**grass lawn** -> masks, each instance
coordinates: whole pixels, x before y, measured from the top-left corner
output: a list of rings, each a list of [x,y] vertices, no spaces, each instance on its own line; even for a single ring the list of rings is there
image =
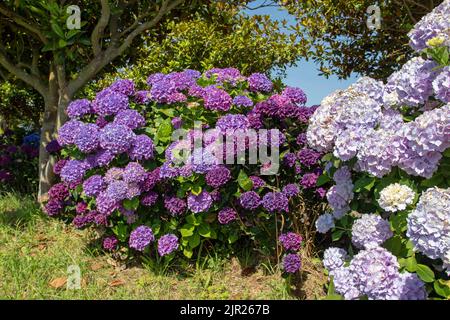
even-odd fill
[[[276,268],[262,264],[255,268],[243,268],[242,258],[220,259],[216,257],[204,257],[199,264],[192,263],[183,274],[174,271],[156,272],[142,265],[124,267],[109,255],[92,250],[89,241],[92,231],[86,230],[80,231],[60,221],[46,217],[39,209],[38,205],[30,198],[19,197],[13,194],[0,195],[0,299],[7,299],[299,299],[316,299],[323,296],[323,285],[326,280],[316,260],[304,259],[302,281],[294,294],[289,294]],[[81,271],[81,289],[75,290],[66,288],[67,268],[71,265],[78,265]]]

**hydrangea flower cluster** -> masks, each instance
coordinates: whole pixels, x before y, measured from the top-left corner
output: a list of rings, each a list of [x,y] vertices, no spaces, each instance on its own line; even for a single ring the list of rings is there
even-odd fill
[[[411,274],[407,272],[400,273],[397,258],[384,248],[376,246],[361,251],[353,257],[348,266],[344,266],[347,255],[344,250],[336,248],[329,248],[324,259],[324,263],[333,279],[335,290],[349,300],[360,298],[364,296],[371,300],[421,300],[426,299],[427,293],[425,289],[425,285],[415,274]]]
[[[378,246],[385,242],[385,241],[393,236],[393,234],[390,228],[389,222],[385,220],[380,216],[376,214],[364,214],[353,223],[352,230],[352,242],[356,247],[361,249],[366,248],[366,249]]]
[[[407,235],[414,245],[415,250],[421,252],[432,259],[440,259],[450,275],[450,227],[449,223],[450,219],[450,189],[431,188],[423,192],[415,209],[408,215],[407,222]]]
[[[378,203],[383,210],[390,212],[395,212],[404,210],[413,203],[415,196],[415,192],[408,186],[397,183],[393,183],[386,187],[380,191],[380,196],[378,200]]]

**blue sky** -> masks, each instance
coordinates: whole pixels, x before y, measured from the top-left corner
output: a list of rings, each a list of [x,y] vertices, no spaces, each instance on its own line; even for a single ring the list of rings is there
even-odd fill
[[[306,61],[303,59],[298,62],[296,67],[287,68],[287,76],[284,82],[288,85],[302,88],[308,96],[308,105],[319,104],[323,98],[334,90],[347,88],[350,84],[356,81],[357,77],[353,76],[346,80],[340,80],[334,76],[330,76],[328,79],[318,75],[318,66],[312,61]],[[267,7],[254,10],[247,10],[246,13],[250,15],[270,15],[273,20],[282,20],[293,21],[296,19],[285,10],[273,7]],[[251,7],[255,7],[262,1],[258,0],[251,4]]]

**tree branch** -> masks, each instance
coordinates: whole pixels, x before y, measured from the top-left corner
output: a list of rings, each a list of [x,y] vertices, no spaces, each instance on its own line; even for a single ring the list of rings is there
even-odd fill
[[[11,11],[6,7],[5,6],[0,4],[0,13],[5,16],[11,19],[17,24],[27,30],[31,32],[31,34],[37,36],[45,45],[48,41],[46,37],[45,37],[39,29],[29,23],[21,16],[12,11]]]
[[[185,0],[178,0],[174,1],[170,0],[163,1],[163,3],[157,15],[151,20],[141,24],[134,29],[124,40],[120,46],[116,47],[114,41],[105,49],[107,50],[102,51],[82,69],[76,78],[67,84],[67,91],[70,96],[73,96],[77,91],[97,74],[101,69],[123,53],[131,44],[134,39],[143,32],[157,24],[161,20],[163,16],[182,3]],[[170,6],[167,4],[171,2]]]
[[[108,1],[109,0],[100,0],[102,9],[101,10],[101,16],[91,35],[91,41],[94,54],[94,56],[97,56],[101,51],[101,39],[103,35],[104,30],[108,24],[110,17],[110,7]]]
[[[45,98],[47,94],[48,89],[46,85],[42,83],[42,80],[38,77],[34,75],[28,73],[21,69],[7,58],[7,57],[4,53],[0,51],[0,64],[9,72],[14,75],[19,79],[30,85],[34,88]]]

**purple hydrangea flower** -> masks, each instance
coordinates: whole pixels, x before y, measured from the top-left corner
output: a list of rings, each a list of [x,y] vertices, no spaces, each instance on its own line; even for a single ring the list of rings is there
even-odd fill
[[[61,170],[61,175],[60,173],[61,178],[64,182],[71,183],[80,183],[83,177],[86,172],[87,168],[86,164],[82,161],[76,160],[69,160],[64,166]]]
[[[61,159],[56,162],[53,168],[53,171],[56,175],[60,175],[62,169],[66,164],[68,160],[65,159]]]
[[[123,94],[123,95],[130,96],[134,95],[135,91],[135,85],[133,81],[129,79],[119,79],[109,86],[108,88],[113,91]]]
[[[138,227],[131,232],[129,240],[129,244],[130,248],[132,248],[138,251],[144,251],[144,250],[149,244],[155,240],[155,238],[152,229],[149,227],[143,225]]]
[[[97,196],[96,200],[96,204],[97,210],[100,214],[109,215],[115,210],[118,208],[118,202],[112,198],[104,191],[103,191]]]
[[[219,212],[217,216],[220,224],[228,224],[232,221],[234,221],[237,217],[237,213],[234,209],[229,207],[225,207],[220,211]]]
[[[298,185],[293,183],[294,184],[289,184],[284,187],[283,186],[282,192],[288,197],[292,197],[296,196],[300,193],[300,189],[299,189]]]
[[[86,99],[78,99],[73,101],[69,104],[67,108],[67,112],[68,116],[72,119],[79,118],[83,116],[92,112],[90,101]]]
[[[95,124],[100,128],[104,128],[109,122],[102,116],[99,116],[96,120]]]
[[[107,250],[108,251],[114,251],[116,250],[118,245],[118,241],[116,237],[114,236],[108,236],[103,239],[103,244],[102,242],[103,249]]]
[[[307,102],[307,98],[306,95],[302,89],[298,88],[291,87],[287,86],[284,90],[283,89],[282,96],[286,97],[291,101],[295,103],[303,105]]]
[[[315,151],[311,149],[305,148],[300,150],[297,154],[297,158],[299,159],[300,163],[307,167],[310,167],[317,164],[317,163],[321,157],[321,153]]]
[[[157,201],[159,196],[158,193],[154,192],[155,191],[151,191],[146,194],[142,196],[141,201],[140,201],[142,205],[150,207],[154,205]]]
[[[55,200],[62,201],[69,197],[69,191],[67,187],[64,183],[58,183],[54,185],[49,189],[48,194],[50,200]]]
[[[255,192],[253,191],[249,191],[244,193],[239,197],[239,201],[242,207],[246,209],[253,210],[259,207],[261,203],[261,199],[259,195]]]
[[[62,125],[58,131],[58,136],[57,140],[60,145],[63,146],[69,145],[73,144],[76,136],[80,129],[84,127],[84,123],[81,122],[77,120],[71,120]]]
[[[307,173],[305,174],[304,174],[300,182],[303,187],[307,189],[308,188],[312,188],[316,186],[317,180],[319,176],[317,173]]]
[[[97,125],[90,123],[86,123],[77,133],[74,139],[74,143],[81,152],[85,153],[89,153],[94,151],[98,148],[99,144],[99,128]]]
[[[296,143],[300,146],[305,146],[307,143],[307,138],[306,133],[300,133],[297,137],[296,139]]]
[[[93,175],[84,181],[83,186],[83,191],[86,196],[93,197],[97,196],[101,192],[105,189],[105,182],[102,176],[98,175]]]
[[[109,183],[106,189],[106,195],[110,198],[118,202],[127,198],[128,188],[128,187],[127,183],[121,180],[116,180]]]
[[[179,246],[178,241],[178,237],[173,234],[166,234],[161,237],[158,241],[158,252],[160,256],[163,256],[168,255],[177,250]]]
[[[123,125],[128,127],[132,130],[139,128],[145,125],[145,119],[140,113],[135,110],[130,109],[126,109],[118,112],[115,117],[113,123],[120,125]]]
[[[105,126],[100,132],[100,146],[105,149],[108,150],[114,154],[119,154],[127,151],[130,147],[134,141],[135,135],[131,129],[126,126],[112,123]]]
[[[450,103],[450,67],[448,66],[442,69],[440,73],[432,83],[434,91],[435,94],[437,99],[439,99],[445,103]]]
[[[226,83],[230,84],[234,86],[240,81],[245,80],[245,77],[243,77],[238,69],[234,68],[214,68],[205,72],[205,76],[210,79],[214,74],[216,82],[216,83],[221,84]]]
[[[231,179],[231,175],[230,171],[227,167],[223,166],[216,166],[218,167],[212,169],[208,171],[205,177],[206,179],[206,183],[210,186],[214,188],[218,188],[224,185]]]
[[[62,148],[56,139],[52,140],[46,145],[46,151],[49,153],[55,153],[59,152]]]
[[[294,167],[297,159],[296,155],[293,153],[286,153],[283,158],[283,164],[290,168]]]
[[[177,216],[182,214],[186,209],[186,201],[183,199],[178,198],[174,196],[165,196],[164,199],[164,205],[165,207],[169,212],[172,216]]]
[[[250,98],[246,96],[241,95],[239,96],[235,96],[237,97],[233,98],[233,105],[244,107],[251,107],[253,106],[253,102]]]
[[[288,199],[284,193],[280,192],[268,192],[270,193],[265,194],[262,200],[262,204],[264,208],[270,212],[280,212],[282,211],[289,212],[289,204]]]
[[[252,91],[270,92],[273,88],[273,85],[271,81],[266,75],[259,73],[253,73],[253,74],[249,76],[247,80],[248,80],[249,88]]]
[[[135,93],[135,97],[134,99],[136,103],[141,104],[145,104],[149,101],[150,101],[151,96],[150,91],[146,90],[140,90]]]
[[[190,194],[187,199],[187,204],[189,209],[194,213],[196,213],[205,212],[209,210],[213,202],[213,200],[210,195],[207,191],[203,191],[198,195]]]
[[[144,191],[148,191],[154,188],[154,187],[159,180],[160,182],[160,170],[161,169],[157,168],[150,172],[147,172],[145,180],[141,183],[141,189]]]
[[[224,116],[223,116],[218,119],[216,123],[216,127],[220,130],[220,132],[224,134],[228,133],[228,134],[232,133],[236,130],[241,129],[247,129],[251,126],[246,116],[238,114],[228,114]]]
[[[128,150],[129,155],[132,160],[145,160],[152,159],[154,155],[154,146],[153,142],[151,138],[144,134],[140,134],[142,135],[137,135],[134,140],[129,151]]]
[[[128,109],[128,97],[125,95],[116,91],[112,90],[108,88],[98,92],[92,104],[94,110],[98,115],[103,116],[113,115],[117,114],[121,110]]]
[[[256,190],[265,186],[266,185],[265,181],[261,178],[257,176],[251,176],[248,178],[252,181],[253,185],[253,190]]]
[[[284,256],[282,261],[282,265],[285,272],[290,273],[294,273],[300,270],[301,266],[301,260],[298,254],[294,254],[292,253]]]
[[[182,117],[174,117],[171,121],[171,123],[174,129],[180,129],[182,126],[183,122],[181,118]]]
[[[62,201],[55,199],[51,199],[53,200],[48,201],[44,207],[44,211],[50,216],[54,216],[60,214],[64,208],[64,205]]]
[[[300,250],[301,245],[302,241],[302,237],[298,234],[291,232],[287,232],[289,233],[284,233],[279,236],[279,240],[285,250],[292,251],[296,252],[296,251]]]
[[[230,95],[224,90],[211,85],[205,88],[203,93],[204,105],[205,109],[220,111],[228,111],[232,104],[232,99]]]
[[[352,243],[357,247],[361,249],[374,247],[382,244],[388,239],[393,236],[390,226],[389,222],[385,220],[380,216],[376,214],[363,214],[361,218],[357,219],[354,223],[352,227]]]
[[[146,172],[145,170],[139,163],[135,162],[130,162],[124,169],[122,177],[125,182],[130,183],[138,183],[143,182],[146,178]]]

